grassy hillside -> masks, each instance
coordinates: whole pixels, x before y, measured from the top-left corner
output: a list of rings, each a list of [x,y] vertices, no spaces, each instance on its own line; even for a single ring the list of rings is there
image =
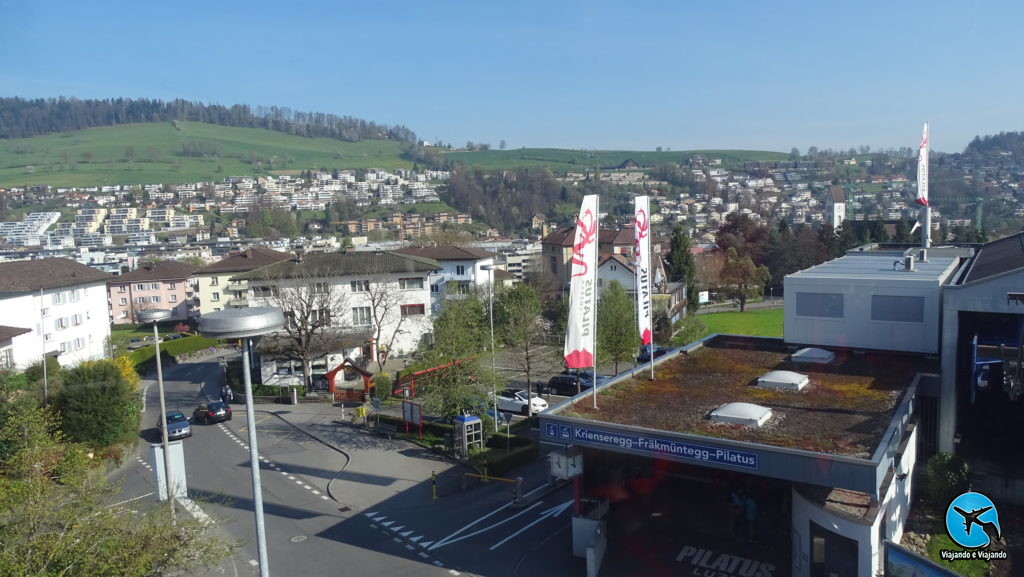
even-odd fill
[[[295,173],[306,169],[411,168],[412,163],[401,159],[402,142],[370,140],[353,143],[323,138],[305,138],[262,129],[232,127],[181,121],[176,127],[170,123],[136,124],[97,128],[31,138],[0,141],[0,187],[46,184],[57,186],[84,186],[114,184],[164,183],[170,184],[203,180],[218,180],[226,176]],[[531,149],[446,152],[444,158],[487,169],[515,168],[521,166],[547,166],[557,173],[618,166],[629,159],[643,166],[665,162],[684,162],[696,152],[722,158],[726,168],[747,160],[779,160],[788,157],[784,153],[748,151],[593,151],[537,148]],[[193,156],[181,154],[187,148]]]
[[[618,167],[629,159],[642,166],[669,162],[686,163],[691,156],[698,153],[723,159],[723,167],[729,168],[746,161],[775,161],[788,159],[788,154],[776,152],[731,150],[675,151],[604,151],[524,148],[515,150],[457,151],[444,153],[444,158],[488,169],[507,168],[519,166],[547,166],[556,172],[576,171],[580,172],[597,166],[604,169]]]
[[[409,168],[412,163],[400,159],[402,143],[378,140],[352,143],[323,138],[305,138],[261,129],[230,127],[199,123],[183,122],[176,128],[169,123],[141,124],[96,128],[57,135],[0,141],[0,187],[39,184],[50,184],[54,186],[150,183],[172,183],[219,179],[231,175],[247,175],[294,172],[314,168]],[[206,156],[181,156],[182,146],[212,152]],[[251,163],[255,160],[262,161],[262,170],[258,173]]]

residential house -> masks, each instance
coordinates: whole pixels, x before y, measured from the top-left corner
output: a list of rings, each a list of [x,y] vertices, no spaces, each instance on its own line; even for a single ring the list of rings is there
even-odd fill
[[[175,261],[160,261],[145,264],[134,270],[108,281],[110,323],[117,324],[138,323],[137,314],[140,310],[158,309],[168,309],[172,313],[168,320],[187,321],[198,313],[194,283],[194,265]]]
[[[291,258],[290,254],[259,246],[227,255],[221,260],[195,271],[199,302],[199,316],[227,308],[239,308],[246,307],[248,303],[248,281],[244,280],[230,281],[232,276]]]
[[[69,259],[60,258],[0,262],[0,318],[3,318],[4,328],[0,329],[0,362],[20,370],[40,360],[44,354],[56,356],[62,366],[71,366],[86,360],[97,360],[105,357],[105,346],[110,334],[107,310],[106,282],[110,275]]]
[[[249,306],[276,306],[284,309],[286,322],[308,334],[302,323],[327,322],[337,337],[337,350],[324,355],[312,363],[314,381],[349,355],[354,358],[367,353],[371,361],[376,360],[378,351],[398,356],[414,351],[432,330],[429,307],[431,299],[429,278],[442,270],[437,261],[412,255],[379,250],[305,254],[302,250],[295,257],[230,277],[231,282],[244,281],[249,283]],[[260,364],[265,383],[269,375],[283,384],[289,384],[277,377],[301,374],[301,365],[287,354],[287,329],[269,337],[285,344],[275,352],[261,355]]]
[[[570,263],[573,253],[573,244],[575,237],[575,227],[561,228],[550,234],[541,241],[543,266],[541,276],[541,280],[546,291],[568,291],[570,280],[571,267]],[[630,255],[634,249],[633,227],[626,227],[618,230],[599,229],[598,240],[598,255],[617,254]]]
[[[430,276],[431,309],[434,313],[438,312],[444,299],[467,294],[475,290],[485,290],[491,281],[490,271],[482,267],[487,266],[496,266],[498,254],[477,248],[448,245],[447,246],[413,247],[395,249],[396,253],[434,260],[441,265],[440,273]]]

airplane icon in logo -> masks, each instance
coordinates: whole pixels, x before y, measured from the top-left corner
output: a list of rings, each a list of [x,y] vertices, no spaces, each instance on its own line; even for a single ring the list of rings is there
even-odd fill
[[[984,507],[967,512],[959,507],[954,506],[953,509],[964,518],[964,524],[967,535],[970,535],[972,525],[976,524],[988,535],[990,542],[1000,540],[1000,529],[995,523],[988,521],[979,521],[979,516],[992,509],[992,506]]]

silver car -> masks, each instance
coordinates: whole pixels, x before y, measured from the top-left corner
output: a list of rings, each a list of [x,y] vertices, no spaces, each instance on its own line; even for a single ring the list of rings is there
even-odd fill
[[[171,440],[188,437],[192,435],[191,424],[187,416],[179,411],[170,411],[166,413],[166,418],[168,430],[168,439]],[[158,419],[157,424],[158,433],[162,436],[163,419]]]

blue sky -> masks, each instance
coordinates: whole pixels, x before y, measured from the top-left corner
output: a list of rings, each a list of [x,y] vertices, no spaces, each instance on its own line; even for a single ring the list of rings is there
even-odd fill
[[[916,147],[924,120],[930,122],[933,150],[958,153],[975,135],[1024,130],[1024,33],[1024,3],[1019,0],[810,2],[698,1],[633,2],[579,1],[389,1],[349,2],[302,0],[286,2],[206,0],[107,2],[0,0],[0,95],[30,97],[73,96],[81,98],[138,97],[281,106],[407,126],[424,139],[463,144],[468,140],[508,146],[651,150],[659,146],[675,150],[726,148],[788,151],[792,148]]]

